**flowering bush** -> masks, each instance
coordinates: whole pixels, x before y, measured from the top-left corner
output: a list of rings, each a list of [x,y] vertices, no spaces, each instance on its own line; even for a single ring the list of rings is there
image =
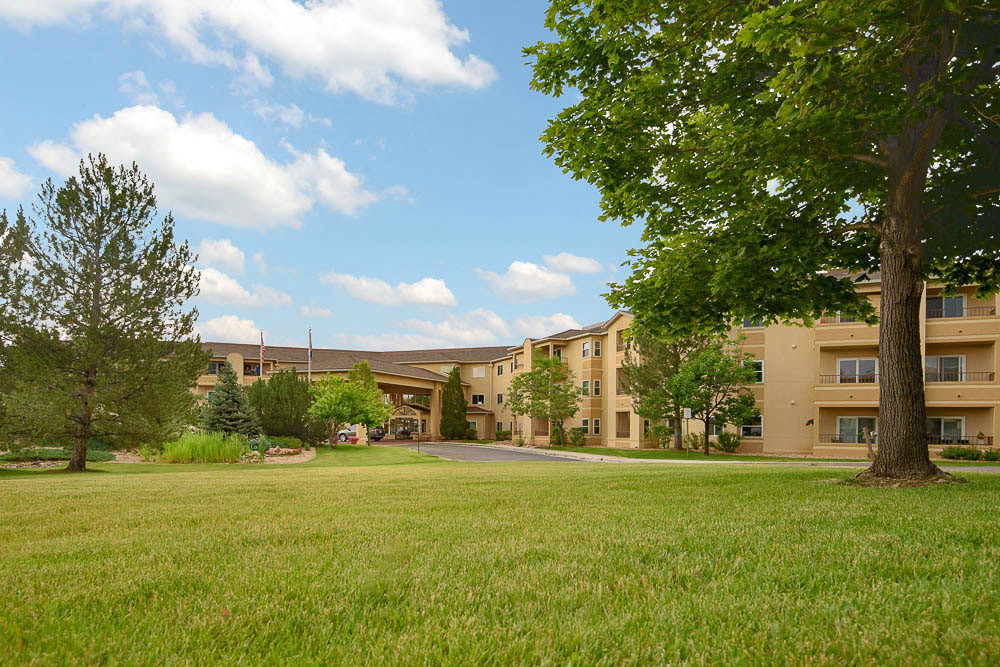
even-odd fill
[[[293,448],[273,447],[274,448],[267,449],[265,453],[268,456],[282,456],[295,455],[301,453],[302,449],[301,447],[297,448]]]

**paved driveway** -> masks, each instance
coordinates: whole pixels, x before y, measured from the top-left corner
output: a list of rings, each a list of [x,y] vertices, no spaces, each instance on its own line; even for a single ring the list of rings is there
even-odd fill
[[[551,455],[536,450],[530,451],[524,451],[484,447],[454,443],[421,443],[419,447],[420,451],[443,458],[456,461],[482,462],[543,461],[550,462],[555,461],[572,462],[573,459]],[[416,450],[418,446],[415,442],[401,446]]]

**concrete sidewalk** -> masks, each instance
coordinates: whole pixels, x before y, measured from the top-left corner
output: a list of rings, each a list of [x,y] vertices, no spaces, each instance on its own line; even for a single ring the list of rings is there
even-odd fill
[[[681,459],[641,459],[597,454],[519,447],[510,445],[443,442],[435,442],[425,444],[456,446],[488,450],[489,449],[515,453],[534,454],[538,459],[547,458],[567,459],[585,462],[604,463],[700,465],[752,465],[775,466],[814,467],[857,469],[868,467],[869,462],[841,462],[804,459],[793,461],[777,461],[758,460],[748,461],[730,459],[721,453],[718,459],[703,460]],[[952,473],[969,472],[1000,473],[1000,465],[978,466],[956,466],[937,462],[940,468]]]

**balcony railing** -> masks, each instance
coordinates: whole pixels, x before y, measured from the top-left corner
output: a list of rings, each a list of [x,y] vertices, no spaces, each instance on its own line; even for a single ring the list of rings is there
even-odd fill
[[[967,307],[960,309],[949,308],[945,309],[928,309],[925,316],[929,319],[951,318],[972,317],[984,317],[996,315],[996,306],[976,306],[974,307]]]
[[[878,374],[869,374],[820,374],[820,384],[874,384],[878,383]]]
[[[947,436],[927,435],[928,444],[937,445],[977,445],[992,446],[994,441],[993,436],[984,436],[982,443],[977,436]]]
[[[819,434],[819,443],[860,444],[866,444],[865,437],[863,433],[856,434],[850,433],[843,433],[839,434]],[[877,444],[877,434],[873,433],[871,439],[872,444]]]
[[[995,373],[990,371],[958,372],[960,371],[928,371],[925,375],[925,381],[929,383],[934,382],[991,382],[995,381]]]
[[[822,315],[819,322],[822,324],[847,323],[860,324],[864,324],[867,326],[863,321],[853,317],[843,316],[839,316],[836,314]],[[876,309],[876,314],[878,314],[880,310]]]

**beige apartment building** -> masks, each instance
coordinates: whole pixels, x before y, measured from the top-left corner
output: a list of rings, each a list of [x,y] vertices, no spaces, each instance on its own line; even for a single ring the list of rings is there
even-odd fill
[[[550,424],[525,417],[515,418],[504,403],[512,377],[529,369],[536,354],[563,359],[584,393],[580,411],[565,427],[583,427],[588,445],[625,448],[652,446],[648,438],[648,423],[636,414],[619,381],[632,315],[622,310],[604,322],[535,339],[525,339],[520,345],[384,352],[313,349],[312,380],[331,374],[346,374],[357,361],[368,361],[387,399],[395,406],[388,430],[390,436],[404,429],[434,438],[439,434],[442,389],[453,366],[460,369],[467,405],[467,422],[482,437],[491,437],[499,430],[511,430],[527,443],[548,444]],[[741,434],[741,452],[863,457],[867,450],[864,434],[868,429],[877,448],[878,386],[878,329],[831,313],[811,328],[796,326],[759,327],[746,320],[741,328],[743,349],[756,358],[758,383],[752,388],[763,417],[754,423],[724,426]],[[933,450],[953,444],[990,447],[1000,429],[1000,372],[998,299],[976,300],[970,287],[951,297],[942,296],[939,286],[926,286],[921,321],[926,374],[928,433]],[[267,347],[261,371],[256,344],[204,343],[214,356],[209,372],[199,378],[196,391],[204,396],[215,385],[214,365],[229,360],[245,385],[283,368],[305,375],[308,369],[306,348]],[[880,286],[877,277],[857,287],[878,308]],[[688,420],[684,430],[702,433],[701,422]]]

